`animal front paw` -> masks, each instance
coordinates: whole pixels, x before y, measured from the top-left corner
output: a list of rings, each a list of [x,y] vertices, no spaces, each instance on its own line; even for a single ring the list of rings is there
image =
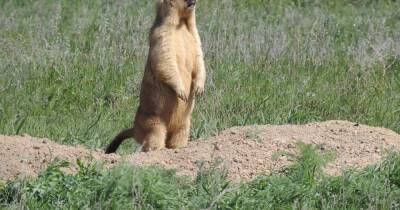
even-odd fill
[[[196,84],[194,86],[194,93],[197,95],[203,95],[204,93],[204,85],[200,85]]]
[[[185,91],[186,90],[181,89],[179,90],[177,90],[176,93],[178,97],[179,98],[185,102],[187,102],[189,98]]]

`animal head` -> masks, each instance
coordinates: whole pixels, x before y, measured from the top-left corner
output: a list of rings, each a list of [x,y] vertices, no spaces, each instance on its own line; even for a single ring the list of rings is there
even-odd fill
[[[167,6],[175,9],[182,15],[191,13],[195,9],[197,1],[198,0],[159,0],[158,2],[159,6]]]
[[[195,9],[196,3],[198,1],[194,0],[170,0],[172,4],[175,4],[175,6],[178,10],[183,11],[191,11]]]

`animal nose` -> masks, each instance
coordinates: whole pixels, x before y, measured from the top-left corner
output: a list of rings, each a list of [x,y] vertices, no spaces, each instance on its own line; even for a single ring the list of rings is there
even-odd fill
[[[196,0],[187,0],[187,2],[188,6],[192,6],[196,4]]]

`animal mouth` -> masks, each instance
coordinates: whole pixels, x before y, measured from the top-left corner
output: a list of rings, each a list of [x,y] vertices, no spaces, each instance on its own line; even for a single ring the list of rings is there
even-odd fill
[[[196,0],[187,0],[187,8],[190,9],[194,9],[194,8],[196,4]]]

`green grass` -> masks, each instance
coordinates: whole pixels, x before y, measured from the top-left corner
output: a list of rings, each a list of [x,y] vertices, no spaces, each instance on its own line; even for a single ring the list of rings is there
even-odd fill
[[[279,173],[275,173],[268,176],[260,176],[247,183],[234,183],[227,180],[226,171],[216,165],[207,170],[201,169],[194,181],[186,177],[175,176],[175,172],[157,168],[138,168],[127,165],[122,165],[111,170],[104,170],[95,165],[86,165],[80,164],[80,169],[77,174],[67,175],[60,170],[62,163],[55,163],[34,180],[19,180],[11,182],[0,188],[0,206],[15,209],[25,208],[32,209],[159,209],[368,209],[398,209],[400,205],[400,154],[396,153],[390,154],[383,163],[369,167],[361,171],[346,171],[343,176],[335,177],[326,177],[321,169],[331,157],[318,152],[316,148],[309,145],[299,144],[300,155],[293,155],[295,163]]]
[[[300,123],[333,119],[349,120],[370,125],[386,127],[400,133],[400,2],[387,0],[377,1],[361,1],[339,0],[328,1],[306,0],[225,0],[219,1],[201,0],[197,12],[199,30],[202,37],[208,76],[205,96],[199,99],[193,115],[192,138],[206,137],[226,128],[238,125]],[[138,103],[139,89],[148,50],[147,36],[154,17],[154,1],[124,0],[114,1],[96,0],[0,0],[0,133],[8,135],[27,133],[33,136],[49,138],[64,144],[83,144],[91,148],[103,148],[117,132],[131,125]],[[361,172],[349,172],[340,177],[309,178],[314,181],[303,183],[294,169],[286,174],[263,176],[246,184],[235,185],[227,181],[224,175],[214,172],[199,175],[199,180],[192,182],[160,169],[141,169],[123,166],[108,172],[96,166],[82,166],[81,172],[73,176],[63,174],[54,166],[36,180],[9,182],[2,191],[12,194],[0,197],[4,206],[12,208],[26,207],[118,207],[159,208],[163,207],[196,209],[208,207],[217,198],[214,204],[220,208],[263,208],[266,203],[271,208],[375,208],[380,209],[399,208],[399,171],[398,156],[390,156],[384,164],[366,169]],[[127,141],[120,152],[131,153],[133,149],[132,141]],[[80,201],[83,195],[87,199]]]
[[[231,126],[253,124],[265,124],[302,123],[332,119],[350,120],[400,131],[400,30],[400,4],[394,1],[362,2],[331,1],[324,3],[317,1],[204,1],[200,3],[197,14],[200,32],[203,42],[208,75],[206,95],[197,104],[193,119],[192,138],[205,137]],[[124,0],[114,3],[107,1],[48,0],[26,1],[8,1],[2,0],[0,6],[0,133],[9,135],[25,133],[40,137],[47,137],[64,144],[82,144],[94,148],[104,147],[118,131],[131,125],[138,103],[139,89],[148,47],[147,37],[154,15],[153,1],[132,1]]]

